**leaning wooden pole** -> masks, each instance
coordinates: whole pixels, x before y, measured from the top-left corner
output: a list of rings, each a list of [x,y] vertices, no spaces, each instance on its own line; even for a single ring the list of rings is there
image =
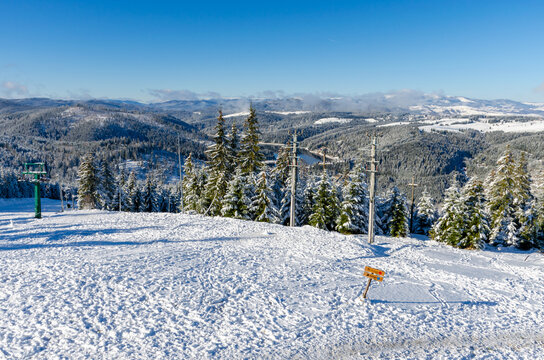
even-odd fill
[[[371,280],[369,277],[368,282],[365,289],[363,294],[363,298],[366,299],[369,288],[371,284],[372,278]]]

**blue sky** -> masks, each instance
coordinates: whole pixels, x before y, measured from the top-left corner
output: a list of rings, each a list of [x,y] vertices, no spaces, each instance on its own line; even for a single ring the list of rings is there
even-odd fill
[[[124,98],[153,101],[200,96],[258,96],[269,91],[288,93],[330,93],[351,95],[409,89],[486,99],[505,98],[526,101],[544,101],[544,1],[315,1],[227,2],[205,1],[44,1],[4,0],[0,3],[0,97],[47,96],[57,98]]]

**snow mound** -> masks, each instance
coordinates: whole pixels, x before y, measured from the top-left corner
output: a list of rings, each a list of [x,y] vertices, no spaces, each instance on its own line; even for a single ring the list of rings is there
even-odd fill
[[[473,251],[454,249],[428,240],[379,238],[374,245],[368,245],[364,236],[345,236],[308,227],[297,228],[196,215],[124,213],[96,211],[70,211],[58,214],[59,202],[44,200],[43,220],[32,219],[32,199],[0,201],[0,304],[0,358],[134,358],[165,359],[194,358],[356,359],[365,358],[532,358],[543,358],[544,294],[544,262],[541,254],[504,249]],[[367,279],[361,275],[366,265],[384,270],[386,274],[383,283],[372,283],[367,301],[360,299]]]

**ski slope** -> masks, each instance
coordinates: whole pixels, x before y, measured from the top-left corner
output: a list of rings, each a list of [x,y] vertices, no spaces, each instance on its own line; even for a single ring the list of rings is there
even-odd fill
[[[294,228],[229,219],[203,217],[199,215],[111,213],[99,211],[70,211],[57,214],[58,202],[44,200],[43,220],[33,219],[33,199],[0,201],[0,358],[15,359],[91,358],[96,359],[235,359],[250,358],[299,359],[423,358],[528,359],[544,358],[544,255],[501,248],[478,251],[459,250],[425,239],[377,237],[375,245],[367,245],[365,238],[321,231],[310,227]],[[386,271],[384,283],[372,283],[366,302],[360,298],[366,282],[362,275],[365,264]]]

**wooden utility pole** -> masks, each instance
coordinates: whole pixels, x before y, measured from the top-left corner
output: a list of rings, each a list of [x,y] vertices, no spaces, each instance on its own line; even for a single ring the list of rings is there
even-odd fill
[[[323,148],[322,153],[323,158],[322,160],[323,170],[325,173],[326,169],[326,153],[327,149],[325,148]]]
[[[376,151],[377,141],[375,133],[371,138],[371,149],[370,172],[370,176],[369,199],[369,216],[368,237],[368,241],[371,245],[374,241],[375,233],[375,202],[376,180],[377,166],[376,155]]]
[[[412,176],[412,182],[409,184],[407,185],[411,186],[411,199],[410,216],[410,220],[409,229],[411,234],[413,231],[413,226],[414,206],[414,199],[415,201],[414,195],[414,191],[416,186],[418,186],[419,185],[415,183],[415,176]]]
[[[292,154],[291,177],[291,192],[290,215],[290,226],[292,227],[296,226],[296,221],[295,217],[296,211],[296,193],[297,171],[297,134],[298,136],[297,130],[293,130],[293,150]]]
[[[183,214],[184,210],[184,201],[183,197],[182,178],[182,167],[181,158],[180,139],[178,135],[178,153],[179,171],[180,177],[179,181],[180,197],[180,205],[181,211]]]

